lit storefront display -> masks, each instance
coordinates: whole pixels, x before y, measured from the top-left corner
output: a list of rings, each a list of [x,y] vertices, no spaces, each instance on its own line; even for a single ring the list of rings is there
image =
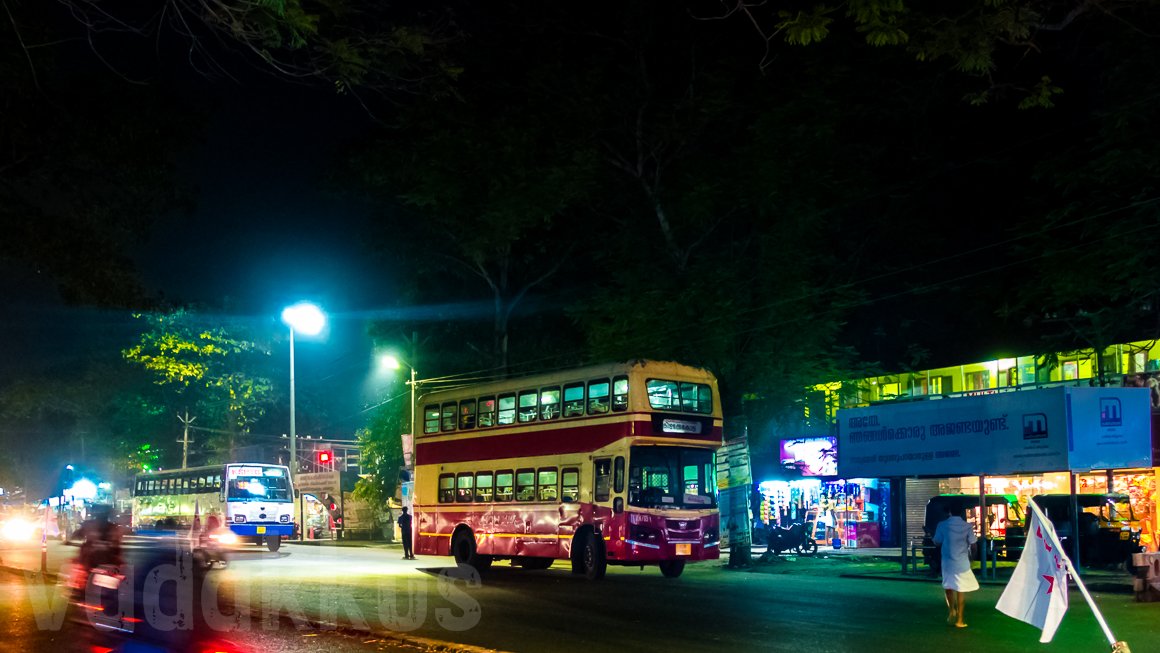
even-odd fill
[[[830,546],[837,540],[838,546],[846,548],[871,548],[896,545],[896,529],[891,482],[881,478],[838,478],[836,437],[813,437],[781,440],[780,459],[781,467],[805,478],[786,480],[767,480],[758,485],[760,496],[758,520],[762,526],[787,527],[794,523],[814,524],[814,538],[820,545]]]
[[[1108,472],[1099,470],[1076,475],[1076,494],[1118,494],[1127,496],[1131,528],[1140,532],[1140,543],[1147,551],[1154,552],[1158,550],[1157,525],[1157,478],[1160,468],[1153,469],[1117,470],[1112,473],[1112,487],[1108,488]],[[984,477],[987,494],[1002,494],[1015,495],[1026,515],[1026,505],[1034,495],[1067,494],[1071,490],[1067,472],[1032,475]],[[977,495],[979,491],[977,477],[943,479],[939,484],[939,492],[945,494],[966,494]]]

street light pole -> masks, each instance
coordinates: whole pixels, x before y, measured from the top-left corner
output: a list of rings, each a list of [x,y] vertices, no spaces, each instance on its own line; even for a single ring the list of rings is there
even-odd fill
[[[318,335],[325,328],[326,317],[318,307],[312,304],[304,302],[285,308],[282,313],[282,319],[289,328],[290,380],[290,468],[292,476],[296,475],[298,470],[297,459],[296,428],[295,347],[295,331],[310,336]]]
[[[296,401],[295,390],[295,365],[294,342],[294,327],[290,324],[289,333],[289,351],[290,371],[289,378],[290,400],[290,433],[289,466],[292,477],[297,474],[296,427],[296,421],[295,408]]]

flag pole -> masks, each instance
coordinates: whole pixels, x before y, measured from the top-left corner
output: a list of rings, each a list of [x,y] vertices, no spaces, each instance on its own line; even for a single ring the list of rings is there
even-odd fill
[[[1117,642],[1106,621],[1087,589],[1061,544],[1053,528],[1046,529],[1052,544],[1060,554],[1068,572],[1074,580],[1081,594],[1087,602],[1110,645],[1115,653],[1128,653],[1127,645],[1122,642]],[[1039,518],[1041,522],[1051,523],[1034,500],[1029,500],[1028,505]]]

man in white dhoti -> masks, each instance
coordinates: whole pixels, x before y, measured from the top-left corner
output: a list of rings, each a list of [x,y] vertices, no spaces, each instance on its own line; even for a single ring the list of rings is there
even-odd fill
[[[942,580],[948,610],[947,623],[962,629],[968,625],[963,621],[965,593],[978,590],[979,585],[971,569],[970,546],[978,540],[972,526],[966,522],[963,511],[958,509],[958,514],[952,514],[948,508],[947,516],[936,528],[933,540],[935,544],[941,547]]]

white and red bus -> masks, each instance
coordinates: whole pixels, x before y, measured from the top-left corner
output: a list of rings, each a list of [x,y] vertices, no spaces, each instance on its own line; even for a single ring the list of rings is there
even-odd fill
[[[600,365],[429,393],[420,398],[422,431],[416,439],[415,509],[416,553],[454,556],[456,561],[481,569],[502,558],[524,568],[543,569],[557,560],[571,560],[572,572],[600,579],[609,565],[658,565],[666,577],[680,576],[686,562],[719,558],[719,514],[717,510],[714,453],[722,444],[721,406],[715,378],[709,371],[669,362],[637,361]]]

